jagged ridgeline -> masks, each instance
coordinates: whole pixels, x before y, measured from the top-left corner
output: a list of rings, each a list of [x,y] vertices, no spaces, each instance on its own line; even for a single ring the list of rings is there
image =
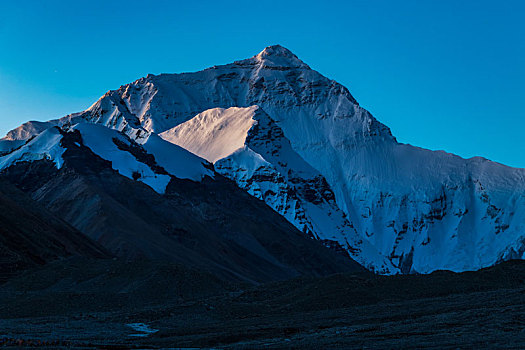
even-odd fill
[[[55,142],[61,133],[54,126],[78,131],[84,140],[83,145],[110,163],[120,174],[150,187],[162,195],[174,178],[186,179],[196,183],[222,176],[234,181],[242,190],[263,201],[305,235],[345,254],[369,269],[379,273],[426,273],[440,269],[459,271],[478,269],[512,258],[523,258],[525,250],[525,170],[512,168],[480,158],[465,159],[444,152],[427,150],[397,142],[390,130],[359,105],[345,87],[313,70],[288,50],[280,46],[270,46],[254,57],[193,73],[151,75],[107,93],[85,111],[47,122],[29,122],[10,132],[0,143],[0,166],[5,169],[20,163],[50,158],[58,169],[63,163],[61,146]],[[151,155],[149,163],[138,160],[137,153]],[[130,153],[136,146],[142,148],[141,152]]]

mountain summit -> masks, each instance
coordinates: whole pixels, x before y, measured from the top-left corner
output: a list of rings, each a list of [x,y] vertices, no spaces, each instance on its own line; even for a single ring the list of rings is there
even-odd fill
[[[298,68],[309,69],[311,68],[302,61],[294,54],[289,50],[279,45],[273,45],[267,47],[253,58],[257,61],[261,63],[266,67],[279,68],[287,69],[285,68]],[[250,59],[246,60],[250,62]],[[238,62],[242,63],[243,61]]]
[[[307,236],[348,255],[377,273],[427,273],[440,269],[459,271],[478,269],[506,259],[525,257],[525,170],[512,168],[479,158],[465,159],[443,152],[434,152],[398,142],[388,128],[359,105],[347,88],[315,71],[282,46],[270,46],[251,58],[193,73],[150,75],[105,94],[87,110],[45,123],[26,123],[0,142],[1,165],[11,166],[18,161],[60,157],[58,153],[49,152],[49,148],[35,149],[32,142],[22,145],[26,140],[52,126],[85,130],[77,123],[93,123],[115,130],[139,145],[145,145],[145,152],[172,165],[170,174],[175,174],[175,166],[185,167],[184,162],[169,162],[171,154],[167,146],[149,150],[150,140],[162,138],[167,143],[178,146],[176,155],[185,150],[203,158],[201,162],[191,158],[202,179],[208,178],[207,168],[233,181],[249,194],[263,201]],[[115,170],[128,174],[132,172],[115,165]],[[149,184],[143,177],[136,180]]]

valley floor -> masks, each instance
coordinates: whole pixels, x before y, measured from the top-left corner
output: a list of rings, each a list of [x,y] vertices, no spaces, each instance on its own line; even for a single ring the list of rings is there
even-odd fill
[[[58,262],[24,274],[4,284],[0,289],[0,345],[9,346],[32,344],[50,348],[202,348],[248,349],[261,348],[351,348],[390,349],[394,348],[477,349],[525,349],[525,262],[509,262],[482,271],[458,274],[440,271],[430,275],[382,277],[362,273],[315,278],[303,278],[255,286],[224,283],[204,274],[179,267],[149,263],[124,263],[107,260],[94,263],[88,261]],[[160,274],[149,273],[155,270],[163,271],[168,280]],[[138,282],[128,278],[136,275],[140,277]],[[171,285],[169,279],[179,280]]]

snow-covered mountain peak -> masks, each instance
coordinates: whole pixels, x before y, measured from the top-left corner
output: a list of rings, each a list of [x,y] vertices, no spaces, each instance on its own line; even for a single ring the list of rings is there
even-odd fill
[[[46,127],[84,121],[101,124],[126,133],[131,137],[136,130],[159,133],[166,131],[192,118],[200,112],[213,108],[246,107],[257,105],[273,116],[278,109],[282,117],[290,119],[293,124],[296,116],[304,116],[311,119],[348,120],[347,129],[354,129],[355,134],[368,134],[381,135],[391,139],[390,130],[360,107],[357,102],[345,87],[313,70],[289,50],[279,45],[270,46],[251,58],[193,73],[149,75],[105,94],[85,111],[40,125],[32,123],[12,132],[11,141],[26,139],[39,133]],[[17,144],[4,140],[4,149]]]
[[[280,68],[284,69],[291,68],[295,68],[310,69],[310,67],[302,61],[294,54],[289,50],[279,45],[273,45],[267,47],[254,57],[253,58],[256,62],[260,63],[268,68]]]
[[[278,45],[271,45],[263,49],[256,57],[261,58],[259,59],[264,58],[272,56],[280,56],[285,57],[296,58],[297,60],[297,56],[294,54],[288,49],[282,46],[277,44]]]
[[[466,270],[488,266],[502,259],[525,258],[525,170],[511,168],[477,158],[468,160],[443,152],[434,152],[396,142],[388,128],[359,105],[347,88],[311,69],[289,50],[277,45],[268,47],[252,58],[191,73],[150,75],[105,94],[87,110],[45,123],[27,123],[0,140],[0,157],[14,151],[27,140],[49,127],[71,125],[83,122],[98,124],[126,135],[155,156],[160,166],[171,174],[170,164],[176,172],[178,164],[194,164],[197,179],[207,171],[199,157],[190,162],[173,161],[178,154],[184,161],[188,155],[180,152],[182,147],[214,163],[216,171],[234,181],[249,193],[263,200],[307,235],[344,250],[365,266],[382,273],[411,272],[430,272],[437,269]],[[23,147],[23,159],[39,159],[54,154],[55,149],[43,147],[43,152],[32,153],[33,148]],[[181,147],[168,149],[159,136]],[[147,149],[159,145],[158,151]]]

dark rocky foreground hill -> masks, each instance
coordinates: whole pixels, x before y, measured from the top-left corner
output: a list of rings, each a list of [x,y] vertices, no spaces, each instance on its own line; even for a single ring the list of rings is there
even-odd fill
[[[393,276],[378,276],[365,272],[318,277],[306,277],[254,286],[249,284],[226,282],[209,274],[171,263],[70,258],[66,261],[55,262],[26,272],[0,286],[0,341],[7,346],[37,344],[45,348],[224,348],[247,349],[261,348],[360,349],[424,348],[443,349],[522,349],[525,345],[525,261],[512,261],[480,271],[463,273],[437,272],[427,275]]]
[[[111,256],[106,250],[42,206],[37,203],[24,193],[8,182],[0,179],[0,282],[21,270],[61,258],[72,256],[81,256],[99,258]]]

